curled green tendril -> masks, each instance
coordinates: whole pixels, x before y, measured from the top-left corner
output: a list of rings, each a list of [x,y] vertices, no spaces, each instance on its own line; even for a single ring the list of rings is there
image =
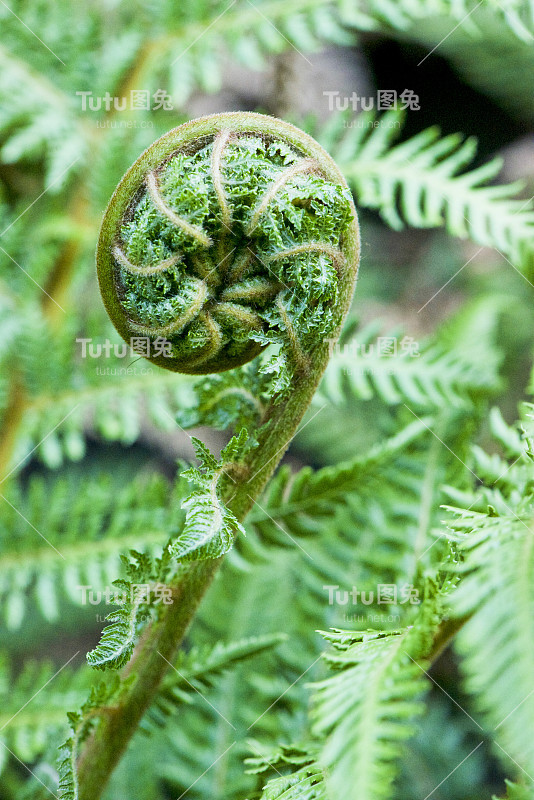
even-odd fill
[[[269,344],[280,345],[276,363],[283,364],[289,378],[308,369],[311,352],[337,327],[340,282],[344,280],[348,262],[353,261],[355,214],[350,192],[331,159],[315,141],[289,124],[256,114],[236,113],[203,118],[177,128],[154,143],[125,175],[107,209],[101,231],[97,259],[102,294],[113,323],[126,341],[141,337],[149,340],[148,357],[166,369],[195,374],[221,372],[250,361]]]

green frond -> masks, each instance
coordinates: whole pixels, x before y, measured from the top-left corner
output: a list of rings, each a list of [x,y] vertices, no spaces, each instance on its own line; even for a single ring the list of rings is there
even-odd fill
[[[506,458],[496,453],[489,454],[477,445],[472,445],[470,457],[471,468],[478,481],[477,486],[462,489],[445,485],[444,490],[451,504],[457,508],[466,508],[485,515],[490,508],[492,514],[506,516],[522,505],[529,494],[532,477],[532,456],[531,438],[528,432],[530,403],[522,403],[522,421],[513,426],[506,424],[498,408],[492,408],[489,415],[490,431],[496,443],[503,449]]]
[[[429,128],[401,144],[393,144],[402,119],[402,112],[390,111],[377,119],[372,112],[363,112],[352,125],[346,115],[336,115],[320,137],[321,142],[339,164],[360,206],[379,211],[386,223],[397,230],[407,224],[417,228],[445,227],[451,235],[471,239],[480,245],[494,247],[518,267],[528,272],[534,263],[533,241],[534,213],[532,204],[517,198],[520,185],[487,185],[499,172],[502,162],[496,158],[479,167],[468,170],[476,151],[476,141],[456,134],[441,137],[438,127]]]
[[[389,797],[392,783],[402,751],[402,742],[414,733],[413,719],[424,711],[421,697],[426,685],[423,663],[439,621],[439,612],[434,599],[423,601],[416,624],[400,631],[381,631],[353,632],[337,630],[323,635],[335,648],[325,654],[325,661],[336,674],[312,685],[314,692],[312,708],[313,732],[325,741],[319,759],[325,770],[328,790],[336,797],[372,800]]]
[[[221,453],[221,459],[217,461],[201,441],[193,437],[193,443],[201,463],[200,469],[190,468],[181,474],[196,486],[192,493],[182,501],[182,507],[186,512],[185,522],[179,537],[171,543],[170,552],[175,559],[183,561],[217,558],[225,554],[232,546],[235,536],[239,533],[245,534],[244,528],[234,515],[225,505],[220,496],[219,483],[234,461],[242,452],[248,438],[247,430],[242,428],[238,436],[234,436]]]
[[[379,583],[415,584],[413,546],[419,522],[417,515],[421,498],[403,485],[394,487],[393,480],[401,474],[420,485],[414,462],[423,470],[427,459],[427,438],[420,437],[408,449],[424,442],[425,447],[408,458],[404,452],[390,459],[388,471],[384,460],[382,476],[375,484],[381,486],[379,495],[372,491],[364,503],[358,501],[358,492],[353,492],[351,506],[344,514],[340,509],[315,520],[314,534],[306,536],[302,530],[290,538],[265,516],[261,532],[253,525],[247,525],[247,539],[240,538],[225,559],[220,577],[212,586],[200,611],[194,641],[207,644],[227,635],[230,627],[232,637],[284,629],[289,638],[277,648],[275,664],[239,676],[232,673],[209,696],[210,702],[246,737],[253,736],[271,748],[279,741],[292,741],[306,735],[303,711],[308,700],[303,673],[306,679],[317,677],[320,641],[312,632],[319,627],[354,624],[353,617],[361,620],[360,624],[382,624],[388,627],[402,625],[413,613],[414,605],[403,604],[394,608],[376,604],[338,605],[329,603],[329,586],[336,585],[342,591],[356,585],[367,592]],[[182,717],[176,735],[185,728],[191,732],[192,742],[180,750],[179,762],[183,765],[185,749],[187,766],[174,768],[177,797],[213,761],[221,756],[223,777],[218,784],[211,770],[195,787],[192,796],[200,798],[219,792],[235,792],[235,786],[249,786],[240,776],[240,746],[223,755],[236,736],[223,719],[207,708],[201,720]],[[250,516],[263,513],[257,505]],[[246,797],[253,796],[249,787]]]
[[[63,188],[71,175],[78,171],[86,156],[88,143],[80,121],[74,112],[70,98],[55,86],[53,81],[10,52],[4,44],[0,48],[0,98],[9,98],[9,103],[3,103],[0,115],[0,132],[3,142],[0,152],[0,161],[9,164],[28,158],[34,161],[44,157],[46,165],[45,177],[48,190],[55,194]],[[13,85],[19,86],[19,92],[15,97],[12,90]]]
[[[392,461],[397,458],[428,430],[425,421],[415,420],[394,436],[366,454],[348,462],[314,471],[307,466],[294,476],[288,467],[283,466],[271,481],[265,493],[248,516],[246,524],[256,529],[261,537],[278,540],[293,536],[299,537],[322,532],[326,520],[332,519],[337,511],[341,511],[344,504],[351,505],[357,500],[373,495],[383,481],[387,471],[390,480],[393,479]]]
[[[143,730],[149,731],[155,726],[161,727],[174,712],[176,706],[182,703],[192,704],[198,696],[204,697],[207,690],[213,687],[215,679],[235,665],[275,647],[288,638],[283,634],[267,634],[262,636],[253,636],[227,644],[219,642],[213,646],[194,647],[188,652],[180,651],[173,665],[173,669],[166,677],[142,725]]]
[[[195,404],[192,408],[179,410],[176,416],[178,424],[185,429],[204,425],[223,430],[231,427],[235,429],[245,427],[249,430],[255,430],[265,410],[264,399],[268,382],[265,376],[259,370],[260,365],[259,360],[255,360],[250,364],[222,373],[206,377],[195,385]]]
[[[268,57],[286,51],[292,46],[301,52],[319,51],[326,43],[349,44],[356,38],[348,28],[351,22],[369,27],[373,25],[372,18],[358,9],[352,10],[340,2],[321,3],[316,0],[299,0],[290,7],[279,0],[253,5],[242,2],[229,6],[221,0],[208,8],[204,7],[194,18],[182,18],[172,34],[154,42],[154,49],[158,54],[158,60],[171,64],[169,75],[171,94],[180,106],[195,88],[211,93],[219,90],[222,83],[222,61],[225,56],[252,69],[264,69]]]
[[[106,619],[110,624],[104,628],[98,645],[87,654],[87,663],[95,669],[104,670],[110,669],[119,670],[129,661],[140,629],[146,625],[148,620],[159,604],[173,602],[172,589],[166,586],[170,565],[168,552],[164,551],[163,558],[155,560],[145,554],[131,551],[131,562],[125,556],[121,557],[126,566],[127,579],[119,579],[112,582],[118,591],[110,600],[121,607],[109,614]]]
[[[328,800],[323,774],[321,769],[317,764],[313,763],[300,768],[290,775],[272,779],[265,786],[260,800]]]
[[[247,759],[247,773],[257,774],[272,770],[279,774],[264,785],[261,800],[324,800],[328,797],[388,797],[396,762],[400,759],[403,743],[413,732],[412,720],[424,710],[420,699],[425,687],[424,673],[420,663],[427,651],[439,618],[438,603],[432,599],[420,611],[421,626],[414,636],[412,627],[399,631],[381,632],[369,630],[361,633],[336,630],[323,636],[334,645],[334,650],[326,653],[324,658],[336,675],[311,685],[314,692],[312,708],[313,730],[319,740],[307,746],[282,746],[275,750]]]
[[[323,771],[315,759],[317,754],[313,752],[313,748],[286,747],[282,745],[278,750],[263,757],[247,759],[247,772],[255,774],[268,770],[276,770],[279,776],[269,780],[263,788],[260,800],[328,800]],[[300,767],[295,771],[285,775],[288,765]]]
[[[82,703],[89,689],[91,677],[87,670],[73,671],[72,666],[67,666],[62,669],[48,662],[28,661],[16,679],[4,661],[0,668],[0,694],[2,710],[0,714],[0,739],[4,746],[0,746],[7,762],[10,750],[24,763],[33,763],[50,749],[50,742],[66,735],[68,728],[66,714],[69,709]],[[33,698],[37,686],[41,690]]]
[[[530,101],[534,87],[534,74],[531,68],[532,50],[532,39],[534,15],[529,10],[530,0],[511,0],[507,5],[509,10],[521,14],[524,26],[515,28],[523,32],[519,37],[508,23],[514,15],[507,16],[504,4],[493,14],[487,2],[479,6],[468,20],[472,25],[460,25],[453,35],[444,40],[440,46],[440,55],[448,61],[466,83],[490,98],[499,106],[504,109],[516,120],[533,121],[534,109]],[[411,31],[411,38],[431,50],[450,30],[450,18],[442,17]],[[476,25],[475,32],[468,29]],[[516,79],[521,74],[521,81]]]
[[[449,487],[446,493],[459,505],[447,508],[455,515],[447,524],[458,555],[458,562],[449,567],[461,579],[451,599],[455,616],[466,621],[455,641],[466,677],[466,688],[472,694],[475,708],[496,742],[495,753],[512,773],[533,770],[534,750],[524,732],[534,721],[534,704],[531,697],[531,667],[534,656],[533,595],[534,557],[532,550],[533,504],[532,490],[533,466],[529,433],[529,404],[522,404],[522,436],[517,426],[508,426],[495,408],[490,417],[491,432],[506,454],[506,459],[496,454],[488,455],[479,447],[473,447],[473,470],[481,483],[473,491],[460,492]]]
[[[52,486],[44,478],[33,477],[25,490],[12,482],[0,499],[0,595],[5,623],[9,629],[17,629],[24,619],[30,599],[35,601],[40,613],[49,621],[57,619],[65,601],[79,605],[89,601],[105,590],[118,575],[121,563],[120,554],[133,548],[157,555],[169,537],[169,531],[180,524],[182,515],[176,510],[183,495],[179,486],[172,495],[163,479],[138,480],[121,487],[108,476],[100,475],[94,478],[86,477],[82,484],[76,479],[58,479]]]
[[[534,627],[532,622],[534,611],[534,551],[532,501],[531,490],[527,484],[527,494],[518,504],[497,510],[490,506],[486,513],[471,510],[451,509],[457,517],[448,523],[462,561],[452,568],[462,579],[451,599],[455,615],[467,620],[456,641],[466,679],[466,688],[473,696],[474,707],[500,747],[495,748],[495,754],[502,759],[511,773],[532,772],[534,768],[534,747],[530,738],[523,735],[534,723],[534,700],[532,696],[532,664],[534,657]]]
[[[407,38],[436,43],[451,30],[450,24],[453,20],[471,41],[483,37],[486,23],[488,19],[506,32],[510,32],[522,42],[531,44],[534,27],[534,17],[531,0],[511,0],[504,4],[496,0],[486,0],[480,14],[474,16],[473,12],[478,9],[477,0],[418,0],[412,2],[389,0],[371,0],[366,5],[367,12],[373,19],[374,27],[385,31],[395,29],[403,32]]]
[[[84,456],[86,431],[90,430],[107,440],[130,444],[137,440],[147,422],[167,431],[177,428],[173,418],[177,410],[185,404],[188,396],[186,382],[166,371],[158,369],[134,353],[128,356],[126,345],[115,345],[125,357],[106,357],[103,350],[101,357],[92,357],[88,346],[83,358],[84,342],[75,340],[89,337],[77,337],[73,328],[80,323],[75,316],[62,329],[60,334],[54,335],[44,323],[40,324],[38,315],[13,343],[17,353],[20,378],[28,395],[21,399],[24,436],[18,438],[11,462],[14,467],[34,452],[48,466],[56,468],[65,460],[79,460]],[[101,335],[94,340],[95,354],[106,340]],[[107,339],[115,344],[116,336]],[[47,370],[43,371],[42,364],[47,364]]]
[[[0,98],[9,100],[1,104],[0,131],[4,139],[0,157],[9,164],[23,159],[44,160],[47,184],[54,192],[62,189],[71,176],[89,163],[95,138],[93,130],[83,122],[88,113],[99,123],[105,116],[104,104],[96,111],[82,111],[82,98],[75,94],[91,86],[94,100],[109,91],[113,96],[122,88],[125,74],[140,65],[151,91],[155,91],[162,64],[169,64],[164,74],[174,105],[182,106],[194,89],[213,93],[221,88],[224,60],[228,58],[257,70],[264,69],[270,57],[293,48],[304,54],[318,51],[328,44],[351,45],[360,31],[398,32],[410,40],[438,43],[454,24],[474,40],[484,37],[488,22],[525,44],[530,44],[534,28],[530,0],[509,0],[505,3],[487,0],[482,14],[474,0],[370,0],[349,5],[341,0],[296,0],[290,6],[282,0],[228,4],[221,0],[209,6],[203,4],[191,9],[178,9],[167,1],[151,11],[136,2],[133,15],[124,4],[115,9],[117,24],[111,37],[104,17],[85,14],[62,3],[53,8],[35,9],[27,3],[19,4],[25,27],[5,8],[0,12],[4,34],[0,58]],[[35,49],[31,31],[39,28],[47,30],[47,47]],[[98,68],[83,58],[84,51],[92,48],[98,39]],[[153,32],[143,49],[137,25],[149,25]],[[447,26],[442,36],[431,27],[436,18]],[[69,82],[61,66],[68,61],[75,83]],[[11,86],[21,86],[18,102],[14,102]],[[28,63],[14,54],[28,53]]]
[[[176,798],[187,789],[195,800],[205,797],[224,795],[247,797],[252,781],[243,772],[243,758],[250,753],[245,741],[251,734],[263,737],[266,728],[270,730],[274,741],[286,702],[276,702],[286,687],[279,659],[281,648],[293,649],[295,644],[291,637],[270,633],[276,629],[277,619],[267,626],[260,618],[262,609],[256,606],[246,609],[256,626],[245,624],[244,616],[233,603],[228,604],[228,595],[236,596],[245,581],[227,575],[216,581],[228,608],[227,625],[213,633],[199,635],[198,625],[192,632],[193,652],[180,655],[173,663],[179,672],[171,669],[163,690],[169,696],[160,698],[142,722],[151,738],[159,734],[165,721],[166,740],[169,746],[168,757],[162,762],[160,773]],[[215,621],[212,610],[206,609],[206,618]],[[230,638],[230,644],[212,645],[217,640],[226,641]],[[216,761],[219,769],[207,770],[208,766]],[[143,747],[147,737],[141,736],[138,747]],[[250,652],[250,657],[240,660],[245,650]],[[179,712],[167,715],[177,704]],[[272,713],[263,713],[273,704]],[[233,662],[225,666],[227,658]],[[215,599],[215,606],[222,604]]]
[[[518,426],[512,426],[507,424],[504,419],[500,410],[496,407],[491,409],[489,417],[490,429],[493,437],[502,447],[507,457],[512,458],[517,458],[523,454],[525,449],[523,440],[520,433],[517,429]]]
[[[446,347],[442,342],[443,334],[434,336],[429,341],[419,342],[412,337],[401,335],[395,330],[379,335],[381,324],[377,320],[359,331],[355,337],[341,344],[331,341],[332,356],[319,390],[330,401],[338,405],[350,403],[353,399],[370,400],[376,397],[388,405],[406,404],[417,409],[467,409],[496,392],[500,386],[498,371],[501,359],[493,344],[495,330],[487,337],[482,337],[480,331],[471,342],[462,336],[461,345]]]

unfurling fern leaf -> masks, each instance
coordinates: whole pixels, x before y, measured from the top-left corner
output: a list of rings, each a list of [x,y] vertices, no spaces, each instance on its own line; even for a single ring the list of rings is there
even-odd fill
[[[533,748],[518,739],[534,722],[527,668],[533,656],[530,540],[534,447],[493,412],[489,423],[506,457],[484,451],[474,440],[490,395],[499,391],[500,348],[508,378],[515,379],[509,357],[526,344],[531,313],[524,298],[507,309],[507,323],[525,310],[518,338],[513,325],[497,327],[502,312],[469,314],[472,337],[439,333],[416,359],[334,359],[320,398],[337,406],[318,420],[305,416],[351,304],[359,256],[358,221],[350,189],[337,165],[311,138],[279,119],[238,112],[190,122],[148,145],[179,119],[167,113],[167,88],[176,106],[197,87],[209,92],[220,87],[227,56],[255,69],[266,66],[266,55],[316,50],[327,42],[351,44],[361,30],[423,43],[461,29],[485,42],[485,23],[519,38],[526,49],[534,31],[534,0],[212,0],[194,4],[166,0],[83,5],[0,0],[0,480],[0,605],[11,628],[19,628],[37,654],[48,644],[52,621],[62,617],[65,636],[79,636],[80,609],[64,608],[58,586],[79,603],[81,583],[100,588],[117,576],[118,552],[129,552],[125,577],[113,584],[120,601],[88,663],[108,672],[85,704],[87,667],[74,676],[57,665],[7,680],[1,670],[0,758],[6,757],[0,792],[4,800],[28,800],[46,768],[46,783],[35,791],[67,800],[251,797],[269,800],[403,800],[417,790],[392,787],[402,744],[420,710],[426,666],[457,626],[467,625],[458,640],[482,720],[496,724],[495,739],[530,771]],[[364,114],[351,124],[336,114],[328,137],[360,203],[394,226],[436,227],[496,248],[525,272],[533,263],[534,214],[513,196],[517,187],[495,185],[498,162],[473,169],[474,143],[430,129],[397,146],[392,143],[401,118],[390,113],[379,119]],[[181,480],[172,497],[165,484],[104,484],[77,470],[74,485],[34,476],[33,456],[56,469],[64,458],[80,460],[92,435],[127,445],[175,423],[244,430],[216,457],[197,441],[200,465],[184,474],[193,485],[188,496]],[[451,538],[464,560],[453,569],[460,583],[454,620],[440,622],[440,598],[386,610],[362,593],[382,581],[422,583],[422,575],[435,576],[448,541],[430,542],[443,481],[451,482],[463,519]],[[172,352],[132,366],[108,351],[98,363],[80,353],[79,335],[101,341],[111,332],[91,269],[99,217],[112,191],[98,253],[104,298],[120,334]],[[427,720],[425,760],[415,747],[404,761],[404,776],[432,760],[442,724],[461,730],[447,713]],[[305,679],[317,678],[321,639],[312,630],[331,627],[328,677],[314,685],[312,731],[305,710]],[[268,744],[250,771],[276,770],[271,780],[243,776],[241,760],[247,728]],[[189,378],[168,372],[170,356],[183,372],[211,375],[196,388],[197,408],[188,409]],[[59,773],[47,764],[57,738],[65,736],[67,697],[72,734],[60,751]],[[348,611],[361,611],[381,630],[348,632]],[[487,294],[495,308],[506,305],[511,271]],[[27,654],[18,631],[4,637],[17,665]],[[306,431],[283,469],[275,469],[304,418]],[[269,65],[279,86],[294,66],[286,57]],[[134,109],[136,92],[164,100],[160,109]],[[534,800],[530,786],[508,786],[509,800]],[[289,632],[278,661],[265,652],[280,640],[277,629]],[[406,301],[400,270],[392,280],[404,316]],[[463,282],[464,294],[484,285],[482,270]],[[467,800],[474,780],[454,796],[449,782],[444,800]],[[102,107],[80,111],[85,87]],[[24,611],[34,597],[48,625]],[[259,653],[259,667],[229,668]],[[259,101],[280,113],[278,92]],[[495,715],[511,701],[518,703],[499,724]],[[362,597],[347,608],[353,580]],[[379,264],[369,282],[384,283]],[[471,489],[469,468],[482,479]],[[122,753],[126,759],[106,787]],[[304,63],[295,55],[299,82]]]
[[[97,267],[102,297],[115,327],[127,342],[142,333],[151,346],[149,360],[172,371],[193,374],[221,373],[248,363],[272,343],[278,348],[264,370],[275,377],[270,383],[264,423],[250,439],[245,428],[227,444],[218,461],[200,441],[194,442],[202,465],[184,473],[197,487],[181,505],[187,513],[184,526],[166,550],[160,565],[135,552],[136,563],[129,568],[129,580],[116,585],[129,590],[136,583],[165,582],[166,572],[174,570],[167,585],[179,600],[165,608],[160,604],[129,669],[134,681],[110,720],[102,710],[97,731],[87,741],[76,778],[82,800],[89,800],[97,771],[105,785],[116,763],[117,736],[126,745],[141,719],[187,630],[198,605],[237,534],[244,531],[242,521],[279,462],[307,408],[329,358],[325,335],[338,336],[352,300],[359,259],[359,232],[356,212],[346,183],[334,162],[313,139],[287,123],[258,114],[236,112],[203,118],[166,133],[139,157],[118,185],[103,218],[97,252]],[[114,613],[98,647],[89,654],[88,661],[97,668],[120,667],[131,658],[145,600],[138,597]]]

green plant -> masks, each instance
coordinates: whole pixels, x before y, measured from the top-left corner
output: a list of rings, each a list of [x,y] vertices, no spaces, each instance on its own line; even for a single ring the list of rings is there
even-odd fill
[[[469,800],[496,795],[521,800],[534,797],[532,666],[532,406],[521,402],[532,346],[533,210],[518,184],[499,183],[500,159],[477,156],[475,140],[429,127],[407,136],[405,112],[334,114],[326,125],[297,119],[306,133],[280,119],[238,111],[189,121],[191,93],[218,91],[228,60],[274,69],[278,88],[295,47],[306,56],[327,43],[353,47],[374,37],[422,46],[421,59],[435,46],[464,79],[522,121],[531,119],[532,2],[425,0],[337,2],[263,0],[194,4],[121,2],[84,8],[60,2],[0,4],[0,585],[2,640],[0,668],[0,795],[3,800],[175,799],[296,800]],[[110,93],[126,105],[132,90],[168,87],[175,111],[83,110],[79,92]],[[354,309],[351,303],[360,244],[354,203],[363,226],[362,269]],[[178,428],[195,431],[166,457]],[[385,340],[398,346],[397,354],[380,349]],[[276,115],[276,96],[262,106]]]
[[[202,466],[185,474],[198,488],[181,503],[186,513],[182,529],[156,563],[140,554],[129,567],[129,580],[120,586],[128,592],[136,585],[164,584],[170,591],[172,603],[161,605],[140,641],[115,703],[108,696],[92,698],[73,721],[73,737],[69,743],[60,786],[65,796],[94,798],[94,784],[103,787],[127,743],[157,693],[160,682],[221,560],[243,529],[241,524],[277,465],[306,410],[328,361],[328,336],[338,337],[352,296],[359,258],[359,237],[355,210],[343,178],[328,155],[309,137],[283,122],[258,115],[235,113],[202,119],[172,131],[146,151],[122,180],[104,218],[98,253],[99,281],[108,310],[122,337],[144,334],[152,345],[163,336],[170,353],[155,358],[156,363],[187,372],[217,372],[238,366],[256,356],[264,345],[277,343],[280,351],[263,369],[275,377],[262,387],[266,400],[253,437],[243,427],[222,451],[219,461],[197,440],[197,453]],[[139,632],[140,611],[148,609],[141,595],[111,614],[99,646],[87,657],[94,667],[119,669],[130,661]]]

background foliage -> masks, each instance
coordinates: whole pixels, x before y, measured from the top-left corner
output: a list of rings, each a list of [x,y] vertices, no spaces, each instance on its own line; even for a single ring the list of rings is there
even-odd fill
[[[0,112],[0,667],[0,798],[10,800],[70,793],[68,750],[57,774],[57,746],[70,736],[82,735],[85,717],[65,714],[112,697],[115,682],[84,662],[122,664],[149,610],[120,607],[114,628],[96,651],[107,603],[83,603],[82,585],[101,592],[120,576],[125,582],[165,579],[162,546],[183,529],[187,481],[177,475],[176,460],[195,458],[187,426],[218,452],[228,440],[227,427],[252,420],[260,382],[253,369],[216,378],[195,397],[192,380],[128,358],[82,359],[79,338],[119,342],[100,301],[94,271],[94,248],[102,211],[124,170],[157,136],[200,112],[244,108],[286,116],[315,135],[341,165],[361,214],[364,259],[350,324],[289,455],[249,517],[204,603],[183,651],[103,797],[170,798],[384,798],[460,800],[496,796],[519,800],[534,797],[534,695],[533,408],[528,403],[533,337],[534,228],[532,162],[534,6],[531,0],[290,0],[180,3],[166,0],[156,3],[0,3]],[[325,91],[375,97],[377,89],[415,90],[421,110],[329,111]],[[149,91],[151,109],[82,109],[81,93],[130,99],[131,90]],[[421,602],[386,605],[376,602],[379,583],[414,588]],[[355,586],[374,598],[371,604],[345,596]],[[383,355],[384,337],[397,343],[397,354]],[[342,603],[330,602],[328,586],[339,590]],[[218,391],[228,402],[214,406]]]

